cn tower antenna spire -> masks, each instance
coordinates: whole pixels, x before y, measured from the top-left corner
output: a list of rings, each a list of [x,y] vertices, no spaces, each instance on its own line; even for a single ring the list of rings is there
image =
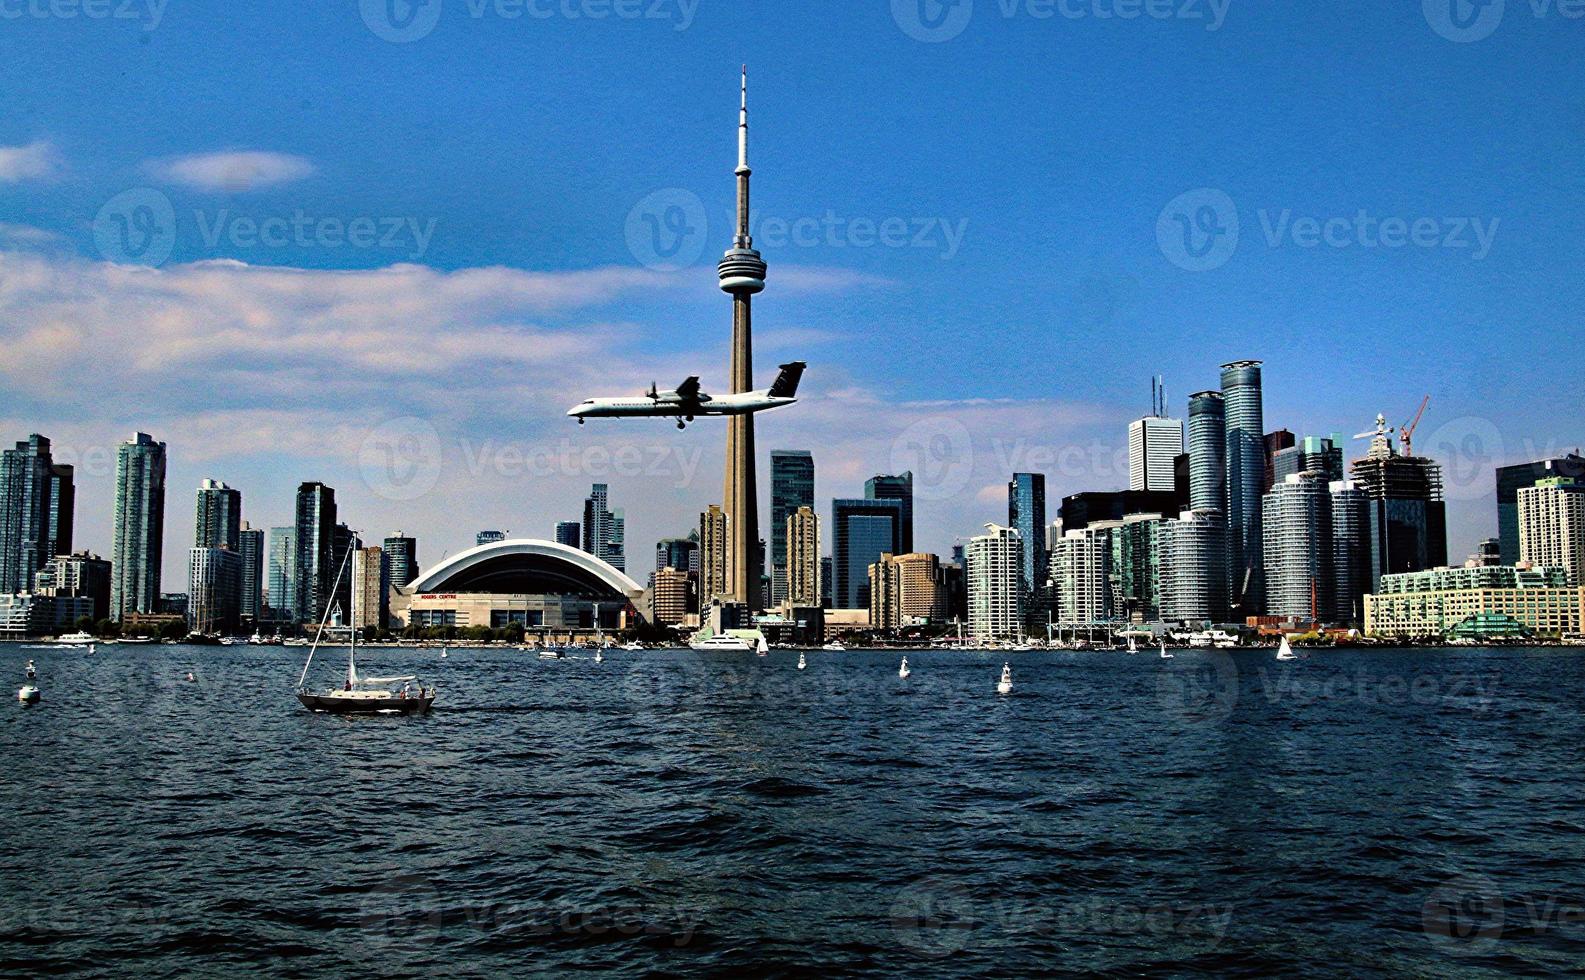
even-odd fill
[[[746,64],[742,67],[739,139],[739,161],[736,173],[740,175],[747,175],[751,173],[748,162],[748,121],[747,98],[747,69]]]

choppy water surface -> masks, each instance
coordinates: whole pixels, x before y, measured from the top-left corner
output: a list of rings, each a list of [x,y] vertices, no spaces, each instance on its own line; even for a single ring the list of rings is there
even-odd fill
[[[370,651],[366,669],[419,672],[442,688],[431,717],[347,719],[305,713],[292,698],[300,649],[107,646],[95,654],[0,647],[0,672],[15,682],[0,717],[7,757],[0,786],[0,971],[19,973],[362,975],[564,971],[930,975],[1105,971],[1187,975],[1431,975],[1579,971],[1585,963],[1585,660],[1570,650],[1338,651],[1287,667],[1266,653],[1014,654],[1015,693],[994,694],[1001,656],[917,653],[903,682],[893,653],[813,654],[801,673],[791,652],[760,659],[678,652],[614,653],[605,661],[544,662],[514,651]],[[13,694],[27,656],[39,660],[43,704],[18,706]]]

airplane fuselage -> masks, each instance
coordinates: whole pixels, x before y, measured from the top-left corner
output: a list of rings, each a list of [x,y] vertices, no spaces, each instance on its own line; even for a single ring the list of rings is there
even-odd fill
[[[794,404],[798,399],[771,397],[761,391],[737,396],[724,396],[696,403],[688,403],[653,399],[646,396],[590,399],[571,409],[567,415],[580,419],[601,418],[658,417],[693,419],[697,417],[746,415]]]

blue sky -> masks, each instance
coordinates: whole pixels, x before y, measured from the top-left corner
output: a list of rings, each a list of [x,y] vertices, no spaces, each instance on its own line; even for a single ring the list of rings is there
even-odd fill
[[[0,369],[4,439],[40,429],[83,460],[82,543],[109,549],[109,475],[91,462],[136,427],[172,443],[169,576],[190,540],[191,487],[211,476],[243,488],[246,516],[261,526],[285,521],[296,481],[321,478],[337,487],[351,522],[376,537],[399,527],[421,535],[426,562],[467,545],[480,526],[545,536],[600,478],[629,512],[630,569],[643,576],[654,538],[682,532],[719,493],[720,429],[567,425],[565,405],[695,373],[721,388],[730,318],[711,265],[729,242],[737,65],[750,63],[757,233],[772,275],[755,313],[763,384],[780,358],[810,360],[804,404],[761,421],[760,445],[814,448],[822,499],[858,492],[863,479],[945,446],[949,457],[919,507],[921,545],[939,550],[1005,513],[1004,481],[1014,467],[1048,471],[1052,494],[1116,487],[1126,421],[1148,409],[1150,374],[1165,374],[1174,411],[1235,357],[1267,361],[1267,428],[1352,435],[1383,410],[1397,423],[1433,396],[1417,445],[1448,463],[1455,558],[1495,531],[1489,466],[1582,443],[1579,407],[1585,21],[1541,0],[1469,8],[1462,0],[1394,4],[977,0],[945,9],[928,0],[772,4],[577,0],[522,5],[444,0],[429,5],[116,3],[107,7],[9,4],[0,20],[0,60],[10,81],[0,125],[0,334],[13,354]],[[647,224],[682,215],[683,264],[658,260]],[[139,256],[116,251],[121,220],[136,239],[146,215],[169,233]],[[1217,233],[1203,271],[1178,220]],[[292,227],[309,230],[263,246],[257,226]],[[401,44],[387,10],[418,18]],[[1397,248],[1379,241],[1399,221]]]

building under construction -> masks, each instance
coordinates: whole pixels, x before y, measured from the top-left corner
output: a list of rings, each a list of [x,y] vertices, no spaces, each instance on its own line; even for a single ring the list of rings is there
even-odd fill
[[[1398,455],[1384,421],[1378,418],[1378,430],[1372,439],[1368,455],[1351,463],[1351,479],[1367,500],[1367,529],[1370,551],[1370,588],[1375,591],[1382,575],[1415,572],[1447,565],[1447,530],[1441,466],[1430,459],[1413,455]]]

